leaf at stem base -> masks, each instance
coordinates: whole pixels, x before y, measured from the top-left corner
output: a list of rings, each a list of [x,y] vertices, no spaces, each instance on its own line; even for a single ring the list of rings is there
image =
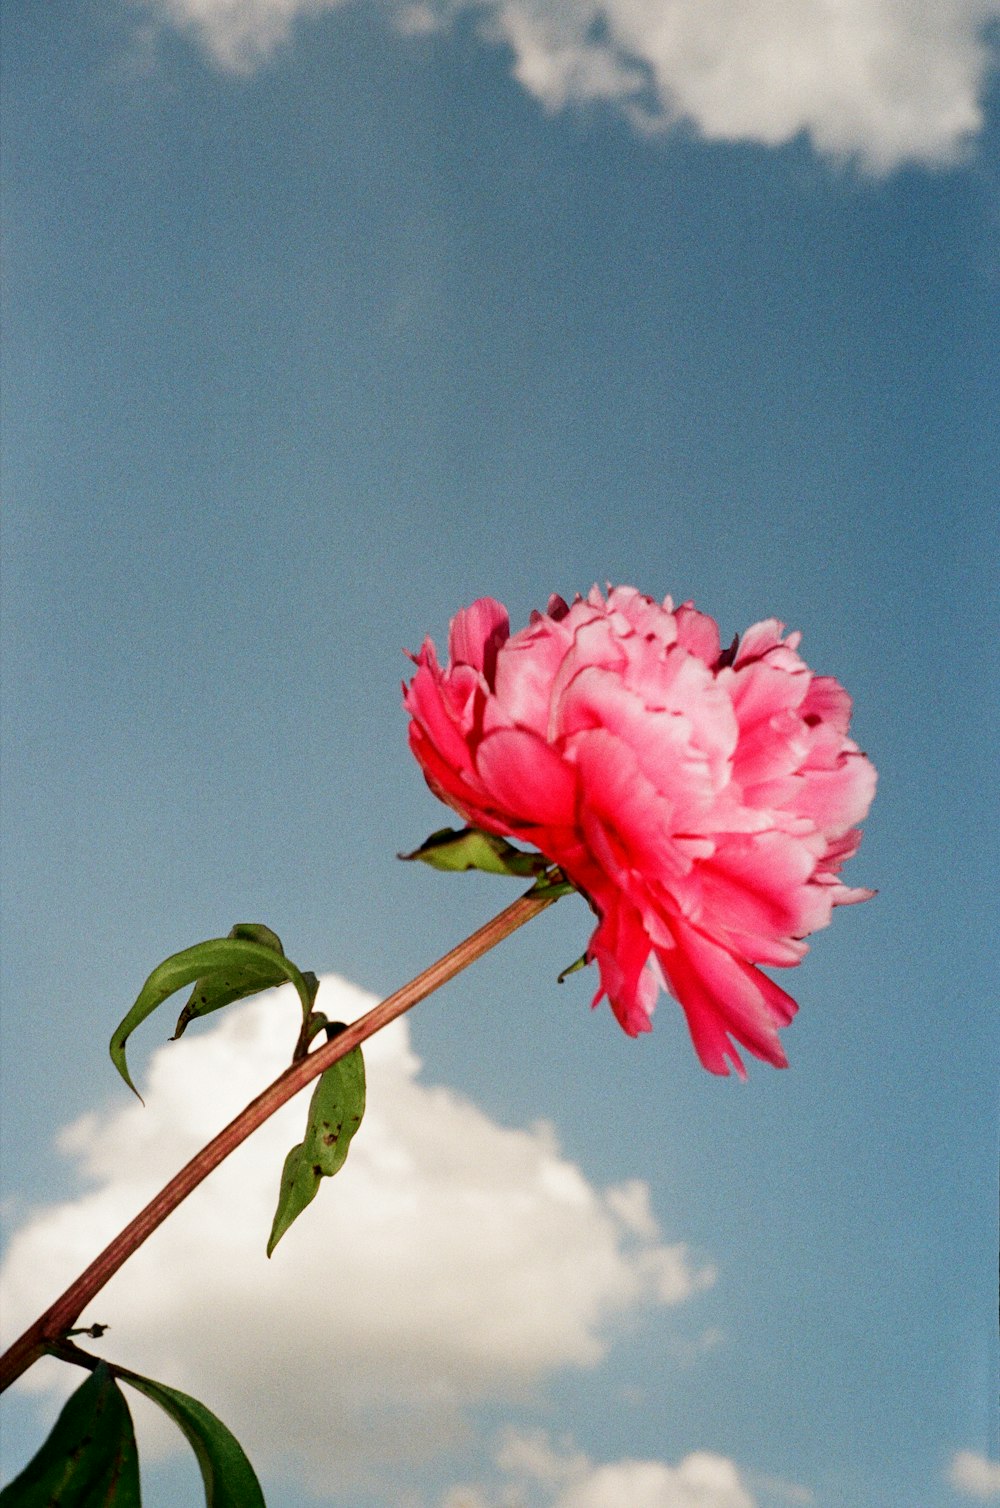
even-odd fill
[[[108,1366],[103,1361],[66,1402],[48,1438],[24,1470],[0,1492],[0,1508],[127,1508],[141,1508],[137,1447],[131,1417],[125,1398]]]

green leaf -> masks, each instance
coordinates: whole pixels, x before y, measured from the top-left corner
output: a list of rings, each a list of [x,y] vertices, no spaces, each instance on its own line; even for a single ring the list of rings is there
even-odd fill
[[[289,966],[280,939],[266,925],[241,923],[231,929],[227,940],[254,942],[268,948],[275,957],[273,967],[259,973],[264,982],[258,982],[255,965],[251,962],[239,967],[213,971],[198,980],[176,1023],[173,1040],[178,1039],[191,1021],[283,981],[290,976],[286,973],[277,978],[264,978],[269,973],[274,974],[281,965],[277,961],[282,961],[286,970]],[[320,985],[315,974],[305,971],[301,976],[308,986],[310,1008]]]
[[[228,935],[229,939],[237,939],[255,942],[268,947],[280,955],[284,957],[284,948],[278,935],[264,923],[236,923],[231,929]]]
[[[25,1470],[0,1493],[0,1508],[141,1508],[138,1457],[132,1422],[125,1398],[106,1364],[102,1362],[65,1404],[49,1437]]]
[[[110,1044],[110,1057],[127,1084],[136,1092],[126,1064],[125,1045],[130,1034],[161,1004],[183,986],[195,983],[195,989],[178,1022],[178,1036],[192,1017],[216,1009],[230,1002],[289,981],[294,984],[307,1016],[316,992],[315,976],[312,983],[284,956],[279,940],[268,929],[252,924],[239,924],[232,932],[266,932],[278,946],[243,935],[209,940],[170,956],[150,974],[133,1005],[114,1032]]]
[[[232,1433],[207,1407],[191,1396],[122,1368],[119,1373],[128,1383],[160,1406],[183,1432],[196,1456],[203,1480],[207,1508],[265,1508],[265,1502],[259,1482],[246,1454]]]
[[[291,1149],[284,1163],[277,1206],[267,1248],[269,1258],[283,1235],[315,1196],[322,1178],[335,1176],[346,1160],[351,1139],[360,1125],[365,1107],[365,1071],[360,1049],[356,1048],[320,1075],[310,1102],[305,1140]]]
[[[408,854],[399,854],[400,858],[408,861],[419,860],[437,869],[454,872],[475,869],[491,873],[520,876],[539,876],[549,867],[549,861],[541,854],[522,851],[497,835],[473,828],[458,830],[446,828],[433,833],[419,848]]]

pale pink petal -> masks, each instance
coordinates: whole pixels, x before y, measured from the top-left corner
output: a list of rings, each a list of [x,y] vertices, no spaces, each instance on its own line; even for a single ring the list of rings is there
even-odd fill
[[[768,659],[750,661],[744,667],[727,668],[719,672],[718,680],[725,686],[731,696],[742,739],[759,723],[769,723],[776,716],[790,712],[798,713],[809,691],[810,675],[805,666],[790,672]]]
[[[700,659],[706,666],[714,666],[718,660],[721,650],[719,627],[713,618],[696,610],[691,602],[685,602],[676,611],[677,641],[681,648]]]
[[[776,938],[798,938],[828,923],[829,906],[808,883],[816,869],[816,855],[790,835],[774,831],[751,835],[734,835],[718,842],[713,856],[698,867],[696,879],[701,906],[690,918],[708,933],[739,943],[742,956],[759,962],[757,950]]]
[[[642,772],[632,751],[605,728],[578,734],[571,751],[572,762],[579,774],[579,823],[585,841],[604,871],[626,894],[631,888],[631,875],[654,876],[679,880],[691,869],[691,860],[671,842],[670,808]]]
[[[741,666],[759,658],[782,643],[782,634],[786,625],[774,618],[755,623],[742,634],[738,648],[735,664]]]
[[[803,772],[800,788],[792,804],[796,813],[810,818],[817,830],[832,837],[851,829],[866,816],[874,796],[877,777],[874,767],[860,751],[854,750],[841,754],[836,768],[829,770],[815,770]]]
[[[728,734],[723,708],[718,719],[697,731],[705,734],[703,742],[697,741],[690,719],[680,712],[647,709],[637,694],[624,685],[618,675],[597,667],[586,667],[570,682],[553,711],[553,737],[569,751],[579,733],[601,729],[612,735],[617,748],[627,750],[655,791],[668,802],[668,809],[660,815],[676,830],[683,830],[706,812],[716,795]]]
[[[517,726],[530,728],[545,738],[549,725],[553,688],[572,641],[571,634],[549,618],[541,617],[533,624],[509,640],[496,658],[495,693],[486,727]]]
[[[652,599],[630,588],[617,587],[609,592],[607,605],[611,621],[622,638],[637,638],[652,641],[662,649],[670,648],[677,642],[678,632],[675,616],[668,605],[661,606]]]
[[[807,722],[815,720],[829,724],[844,738],[848,732],[852,710],[852,701],[845,689],[831,676],[813,676],[806,696],[801,705],[801,714]]]

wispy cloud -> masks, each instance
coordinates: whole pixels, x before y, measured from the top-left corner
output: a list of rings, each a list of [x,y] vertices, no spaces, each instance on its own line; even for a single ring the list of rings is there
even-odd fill
[[[982,94],[997,58],[987,33],[1000,16],[1000,0],[740,0],[428,0],[384,0],[393,25],[407,33],[446,31],[462,13],[475,17],[483,41],[508,49],[515,79],[549,110],[606,101],[620,109],[640,132],[656,133],[681,125],[710,140],[782,144],[804,133],[821,154],[855,160],[871,172],[886,172],[907,161],[946,165],[960,158],[983,124]],[[133,0],[146,12],[196,38],[219,67],[249,73],[290,40],[297,21],[355,0]]]
[[[982,1502],[1000,1501],[1000,1461],[995,1461],[975,1452],[964,1450],[953,1455],[948,1474],[949,1483],[957,1491]]]
[[[380,1034],[368,1048],[369,1109],[344,1170],[285,1237],[270,1263],[263,1256],[284,1153],[301,1135],[306,1099],[294,1102],[245,1144],[145,1246],[104,1291],[85,1320],[110,1323],[107,1355],[204,1398],[264,1460],[288,1465],[316,1487],[331,1477],[348,1484],[447,1449],[467,1428],[467,1408],[483,1400],[512,1400],[559,1369],[599,1364],[620,1322],[650,1306],[678,1304],[714,1280],[681,1246],[665,1244],[641,1182],[603,1191],[562,1155],[551,1127],[505,1128],[452,1090],[424,1082],[404,1023]],[[287,1062],[295,1027],[296,1002],[281,992],[232,1009],[217,1025],[155,1051],[142,1087],[146,1101],[87,1116],[61,1133],[60,1151],[77,1162],[86,1190],[66,1203],[30,1212],[12,1238],[3,1274],[5,1328],[14,1332],[62,1288],[171,1173]],[[319,1001],[330,1016],[352,1019],[373,1001],[345,980],[326,978]],[[67,1368],[28,1372],[23,1384],[40,1391],[60,1387]],[[262,1385],[247,1390],[248,1356]]]

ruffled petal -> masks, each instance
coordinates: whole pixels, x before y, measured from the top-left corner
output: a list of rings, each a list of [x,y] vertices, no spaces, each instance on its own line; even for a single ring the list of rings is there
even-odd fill
[[[651,1030],[651,1019],[659,989],[659,979],[648,966],[651,950],[651,943],[637,911],[612,893],[607,899],[600,922],[591,939],[588,949],[588,960],[597,962],[600,972],[600,983],[592,1003],[595,1008],[606,995],[617,1020],[629,1036]]]
[[[741,1077],[746,1076],[744,1067],[733,1041],[755,1056],[780,1068],[788,1064],[778,1036],[778,1028],[789,1023],[798,1009],[795,1001],[759,970],[694,929],[678,923],[675,932],[675,947],[657,949],[657,955],[671,992],[683,1008],[699,1060],[711,1072],[728,1075],[730,1062]]]
[[[543,737],[548,735],[553,688],[572,642],[570,633],[550,618],[540,616],[531,626],[508,640],[497,657],[495,687],[495,697],[491,700],[486,723],[486,727],[515,726],[531,729]]]
[[[575,824],[577,781],[574,770],[536,733],[522,729],[503,729],[485,736],[476,753],[477,774],[488,797],[508,814],[512,823],[521,828],[525,826],[572,828]]]
[[[494,599],[485,596],[456,614],[451,623],[449,637],[449,653],[452,666],[467,665],[484,674],[488,683],[492,684],[494,670],[498,649],[509,637],[509,618],[505,607]]]

